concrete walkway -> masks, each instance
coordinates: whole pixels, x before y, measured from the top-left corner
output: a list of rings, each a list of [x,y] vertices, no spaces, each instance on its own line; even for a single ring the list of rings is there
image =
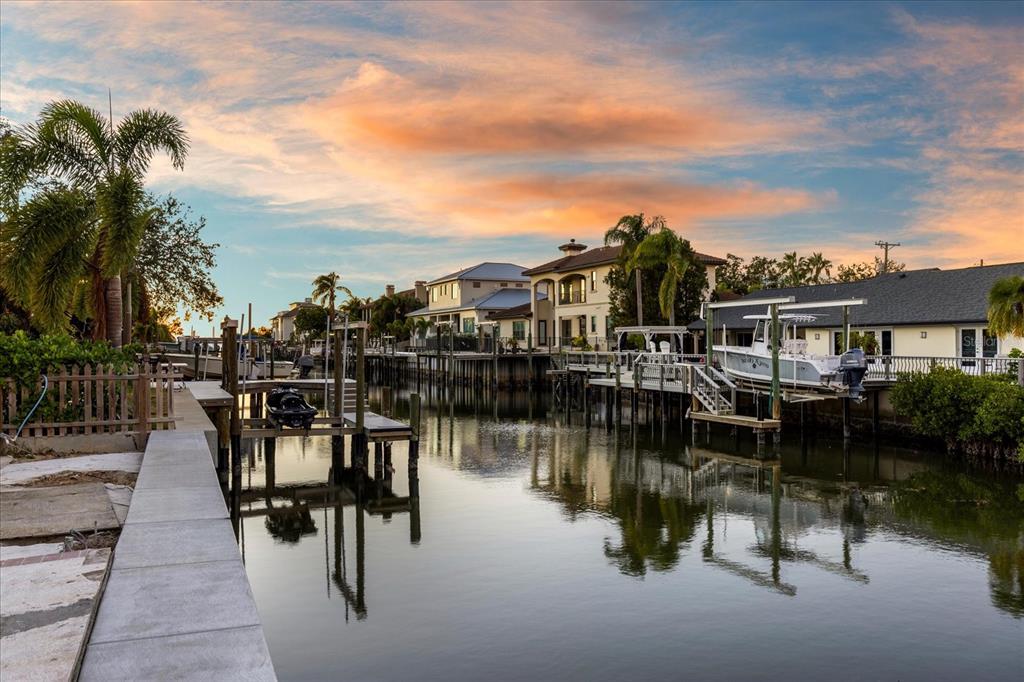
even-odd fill
[[[81,670],[80,680],[276,680],[259,617],[212,461],[207,427],[154,432],[150,436],[128,515],[115,551],[113,564]],[[191,395],[176,396],[176,411],[179,402],[195,402]]]

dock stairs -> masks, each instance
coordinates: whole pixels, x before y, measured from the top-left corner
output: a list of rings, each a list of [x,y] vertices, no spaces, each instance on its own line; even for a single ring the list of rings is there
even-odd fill
[[[693,365],[690,386],[692,394],[708,412],[718,416],[731,415],[735,414],[736,394],[736,385],[725,375],[719,370],[712,366],[704,367]]]

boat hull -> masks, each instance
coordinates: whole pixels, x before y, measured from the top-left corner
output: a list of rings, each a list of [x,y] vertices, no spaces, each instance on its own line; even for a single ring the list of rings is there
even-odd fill
[[[780,354],[779,359],[779,371],[780,385],[835,390],[842,388],[834,369],[818,360],[802,357]],[[717,350],[713,353],[717,362],[724,372],[732,377],[762,383],[770,383],[772,379],[772,363],[771,358],[742,349]]]

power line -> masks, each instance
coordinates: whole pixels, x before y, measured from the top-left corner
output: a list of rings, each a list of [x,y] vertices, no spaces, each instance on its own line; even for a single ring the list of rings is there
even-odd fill
[[[894,243],[880,240],[875,242],[875,246],[882,248],[884,251],[884,256],[882,269],[882,273],[888,272],[889,262],[889,249],[901,246],[898,242]]]

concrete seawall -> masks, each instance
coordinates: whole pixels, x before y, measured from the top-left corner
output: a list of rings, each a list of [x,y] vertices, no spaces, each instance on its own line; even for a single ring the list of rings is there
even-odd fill
[[[187,391],[175,396],[175,409],[181,417],[175,430],[154,432],[150,435],[130,509],[116,549],[108,583],[103,595],[79,677],[83,680],[198,679],[237,680],[276,680],[256,605],[246,575],[212,459],[213,427],[194,398]]]

